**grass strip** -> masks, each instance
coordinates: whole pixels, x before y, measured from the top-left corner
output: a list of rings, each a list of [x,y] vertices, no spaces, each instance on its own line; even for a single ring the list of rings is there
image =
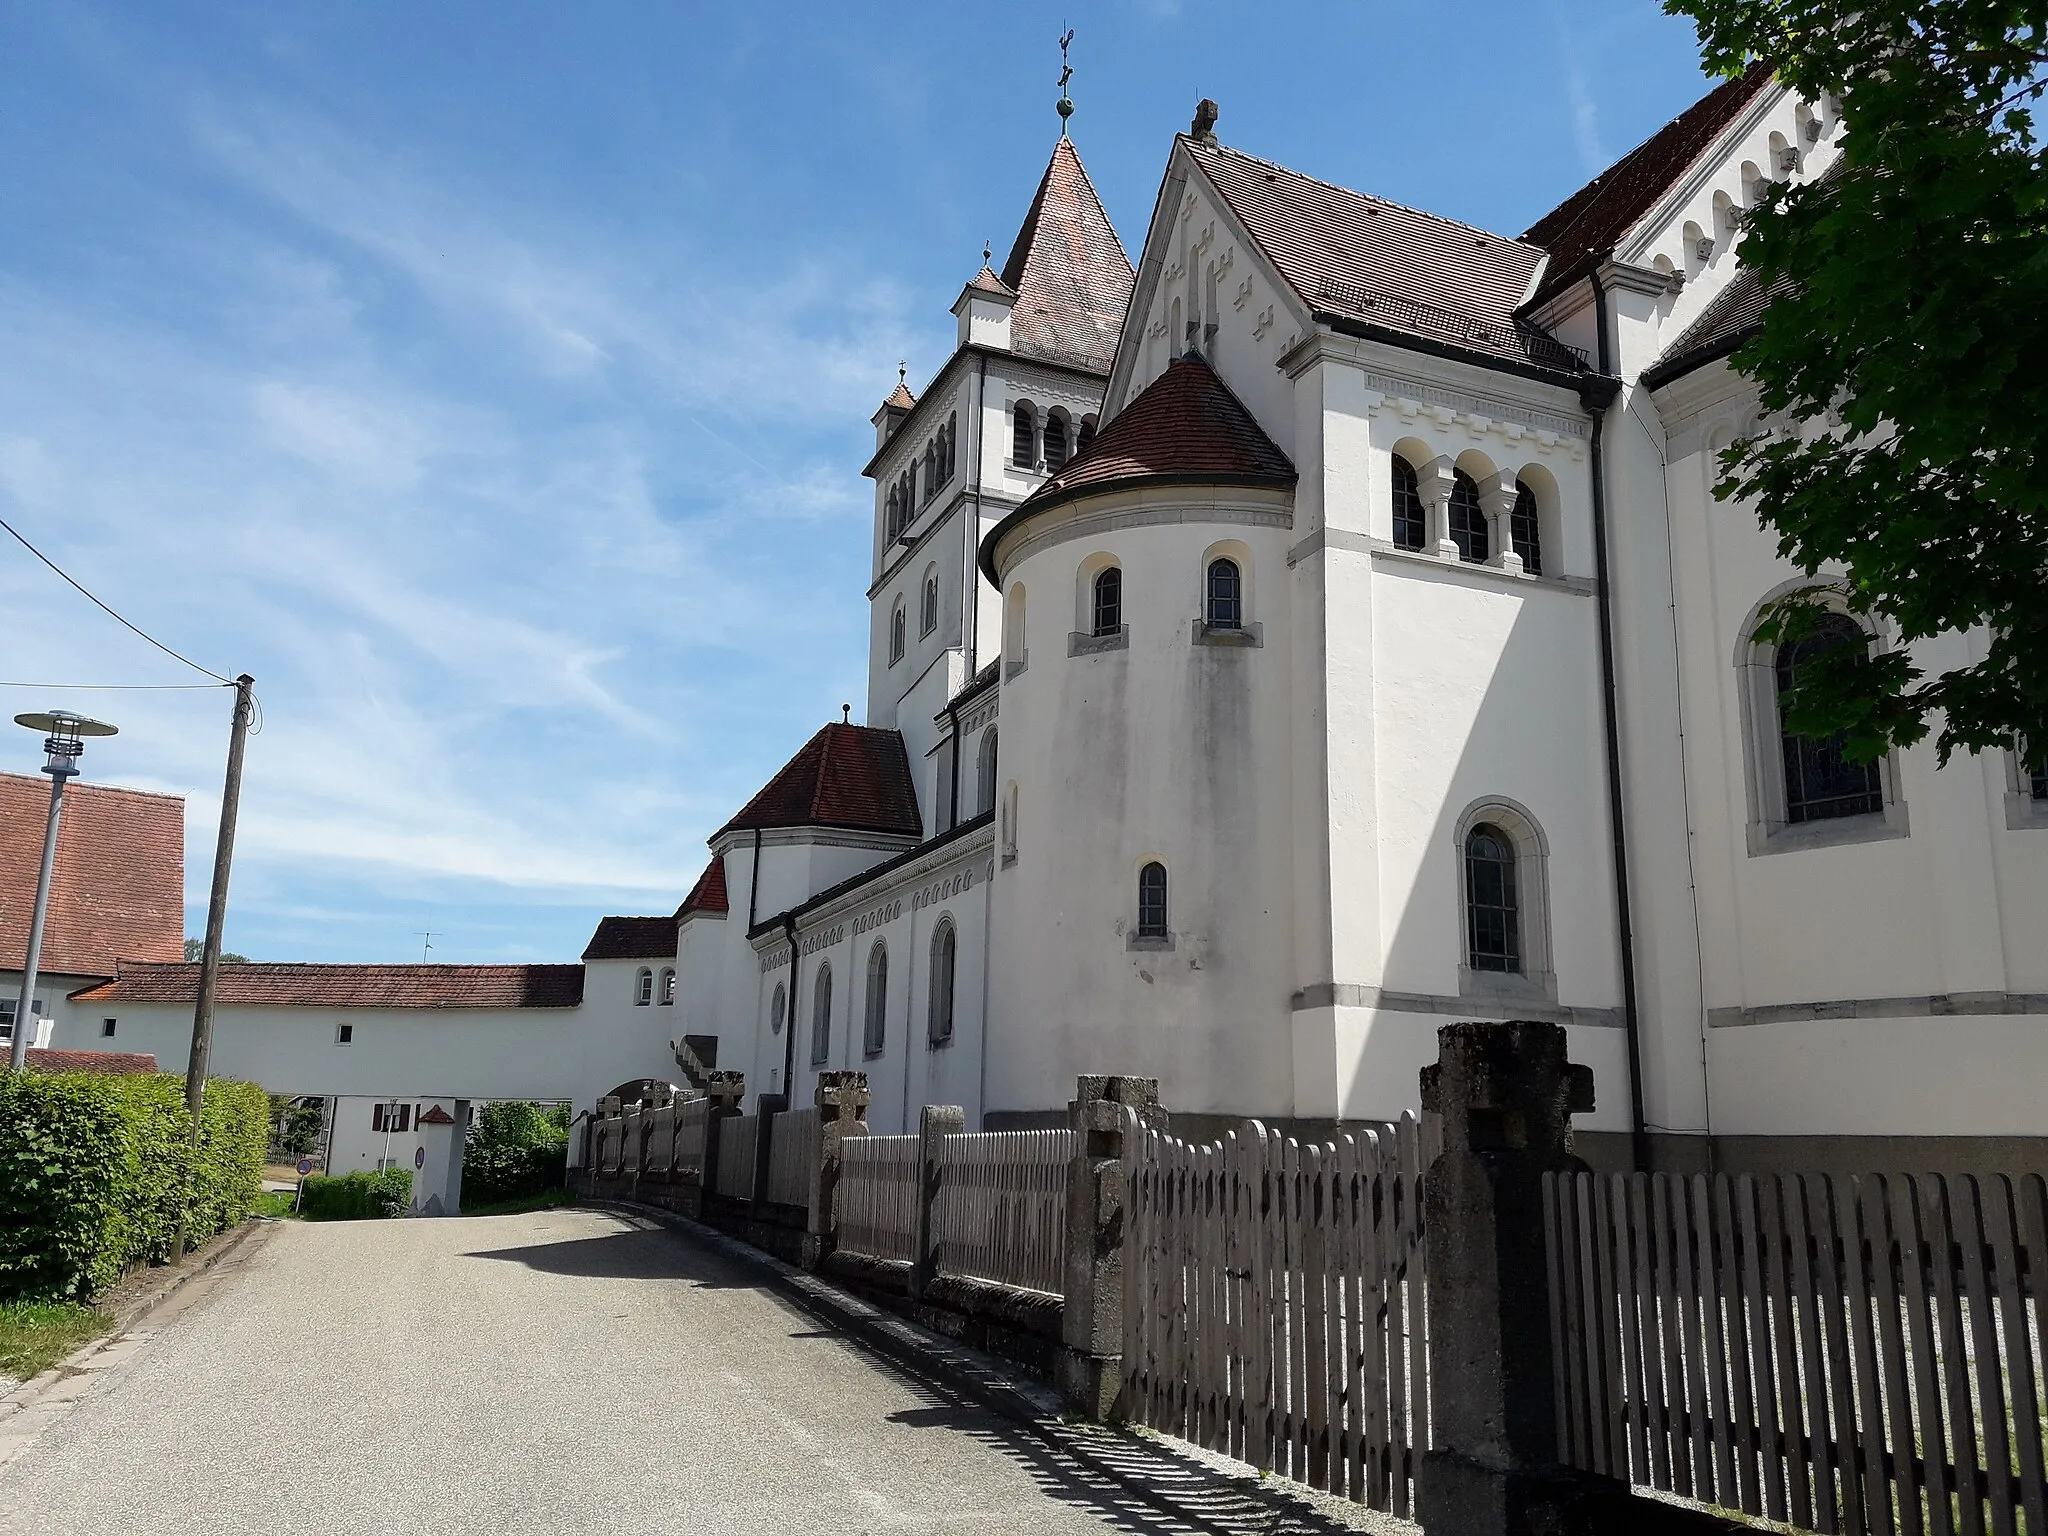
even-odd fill
[[[39,1303],[19,1302],[0,1304],[0,1374],[26,1380],[41,1372],[109,1329],[109,1320],[89,1307],[73,1303]]]

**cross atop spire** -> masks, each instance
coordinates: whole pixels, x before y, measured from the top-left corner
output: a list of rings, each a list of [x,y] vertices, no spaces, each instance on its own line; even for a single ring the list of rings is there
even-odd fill
[[[1055,108],[1061,120],[1061,138],[1067,138],[1067,123],[1075,109],[1067,88],[1074,72],[1068,59],[1068,50],[1076,34],[1071,28],[1058,40],[1062,58],[1062,70],[1059,80],[1061,94]]]

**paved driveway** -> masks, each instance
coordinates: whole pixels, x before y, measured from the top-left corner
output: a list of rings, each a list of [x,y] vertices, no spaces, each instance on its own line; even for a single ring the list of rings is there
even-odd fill
[[[695,1241],[595,1212],[561,1210],[514,1217],[283,1226],[191,1285],[146,1334],[115,1343],[93,1375],[65,1385],[76,1403],[0,1419],[0,1532],[122,1536],[509,1533],[1048,1533],[1316,1531],[1187,1478],[1188,1518],[1174,1518],[999,1417],[938,1394],[880,1362],[762,1284],[760,1272]]]

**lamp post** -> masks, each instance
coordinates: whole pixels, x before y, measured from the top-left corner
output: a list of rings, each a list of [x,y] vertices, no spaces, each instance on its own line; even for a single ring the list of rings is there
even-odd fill
[[[35,1023],[33,1005],[66,780],[78,774],[85,738],[113,736],[117,727],[64,711],[46,713],[25,713],[15,716],[16,724],[45,733],[46,761],[42,769],[52,777],[52,789],[43,851],[20,992],[12,1028],[10,1066],[17,1072],[25,1067],[29,1035]]]

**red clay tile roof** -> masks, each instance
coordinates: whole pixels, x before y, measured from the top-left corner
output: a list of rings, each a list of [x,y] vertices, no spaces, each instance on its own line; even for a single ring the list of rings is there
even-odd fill
[[[183,957],[184,802],[182,798],[75,781],[66,789],[40,964],[41,970],[55,975],[112,976],[119,960],[172,961]],[[17,969],[24,963],[47,818],[50,781],[40,776],[0,774],[0,965]]]
[[[984,266],[967,285],[968,288],[1000,297],[1013,299],[1017,296],[1015,291],[1006,284],[989,267]]]
[[[417,1124],[428,1125],[451,1125],[455,1123],[453,1117],[437,1103],[429,1106],[427,1110],[419,1116]]]
[[[1624,234],[1635,225],[1773,78],[1770,66],[1761,62],[1702,98],[1533,225],[1522,239],[1549,252],[1550,262],[1531,302],[1540,303],[1583,278],[1611,253]]]
[[[600,922],[581,957],[585,961],[631,959],[673,959],[677,951],[676,918],[671,916],[605,916]]]
[[[583,1000],[584,968],[576,964],[513,964],[503,965],[236,963],[220,967],[217,1003],[236,1006],[316,1006],[346,1008],[574,1008]],[[73,1002],[191,1004],[197,999],[198,964],[123,965],[117,978],[72,993]]]
[[[923,830],[908,758],[899,733],[891,730],[837,723],[824,726],[722,830],[819,826],[919,836]]]
[[[723,915],[730,911],[723,859],[715,854],[675,914],[676,921],[695,912]]]
[[[1114,354],[1134,283],[1134,271],[1070,140],[1059,139],[1001,275],[1001,282],[1018,295],[1011,321],[1011,345],[1014,352],[1106,372]]]
[[[884,403],[885,407],[908,411],[915,406],[916,398],[907,388],[906,384],[901,379]]]
[[[1707,362],[1732,353],[1760,327],[1765,309],[1773,299],[1790,290],[1790,282],[1781,279],[1766,290],[1753,271],[1743,268],[1664,352],[1657,363],[1643,372],[1642,383],[1655,389]]]
[[[1182,136],[1179,142],[1276,268],[1311,311],[1336,313],[1472,351],[1566,370],[1584,367],[1573,351],[1517,316],[1544,253],[1531,245],[1310,178],[1265,160]]]
[[[150,1053],[31,1048],[26,1053],[25,1064],[28,1070],[49,1074],[78,1072],[100,1075],[152,1075],[158,1070],[156,1057]]]

